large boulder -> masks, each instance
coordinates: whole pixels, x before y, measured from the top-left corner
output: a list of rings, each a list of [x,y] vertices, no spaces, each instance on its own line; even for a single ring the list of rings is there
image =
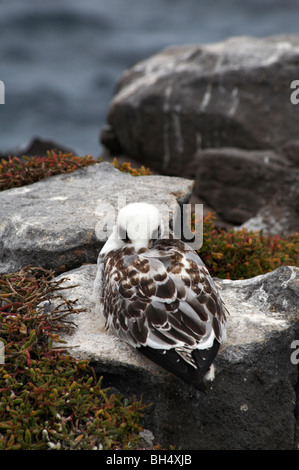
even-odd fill
[[[172,206],[188,202],[193,188],[193,181],[177,177],[158,176],[152,175],[134,177],[127,173],[121,172],[105,161],[69,174],[55,176],[30,185],[4,191],[0,193],[0,272],[14,272],[29,264],[61,272],[80,266],[84,263],[95,263],[99,250],[103,245],[116,218],[118,208],[128,203],[141,201]],[[102,223],[105,218],[107,229]]]
[[[217,212],[221,212],[225,221],[240,225],[252,217],[267,203],[283,182],[287,182],[298,171],[298,134],[299,106],[292,103],[291,97],[294,90],[291,85],[298,75],[297,65],[299,60],[299,35],[281,35],[264,38],[234,37],[218,43],[169,47],[126,70],[120,78],[109,108],[107,123],[101,134],[101,140],[105,148],[112,153],[124,154],[139,161],[160,173],[196,178],[196,194]]]
[[[108,115],[108,123],[111,127],[109,134],[106,128],[102,143],[109,145],[108,135],[113,134],[123,152],[134,157],[156,169],[180,175],[197,150],[203,148],[235,147],[246,149],[278,149],[289,141],[298,138],[298,129],[299,107],[291,103],[291,82],[297,75],[297,63],[299,59],[299,35],[271,36],[264,39],[248,37],[235,37],[219,43],[170,47],[135,65],[124,72],[118,83],[115,94],[111,102]]]
[[[67,334],[60,336],[66,343],[67,351],[79,359],[89,359],[93,365],[97,374],[104,377],[103,384],[127,396],[143,397],[143,401],[152,405],[145,416],[144,424],[155,436],[155,441],[167,447],[172,444],[183,449],[296,449],[299,439],[298,420],[298,373],[299,351],[299,267],[283,267],[264,275],[243,281],[217,280],[230,313],[226,340],[216,360],[216,377],[205,395],[197,391],[179,379],[148,360],[131,347],[120,341],[112,334],[101,331],[91,301],[91,295],[97,266],[89,264],[59,276],[65,279],[62,285],[69,288],[63,292],[66,299],[77,300],[76,307],[83,311],[68,318],[77,325],[72,335]],[[53,304],[46,307],[52,309]]]

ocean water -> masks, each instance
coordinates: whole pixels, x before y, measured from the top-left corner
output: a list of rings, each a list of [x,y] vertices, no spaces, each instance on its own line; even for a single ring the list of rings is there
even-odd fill
[[[108,108],[117,80],[125,69],[170,45],[216,42],[235,35],[267,36],[272,34],[299,33],[298,15],[299,11],[299,0],[181,0],[10,0],[0,0],[0,79],[5,83],[5,104],[0,105],[0,153],[9,152],[26,146],[34,136],[53,140],[72,149],[79,155],[91,154],[95,156],[100,154],[99,132],[105,123]]]

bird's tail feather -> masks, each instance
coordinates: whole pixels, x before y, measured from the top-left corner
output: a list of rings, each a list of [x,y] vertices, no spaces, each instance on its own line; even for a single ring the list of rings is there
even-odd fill
[[[194,366],[184,360],[180,354],[174,349],[164,350],[141,346],[138,350],[144,355],[156,363],[185,381],[193,385],[198,389],[202,391],[206,391],[206,385],[204,379],[205,376],[209,370],[218,352],[220,346],[219,342],[215,339],[212,348],[202,350],[198,349],[193,350],[192,354],[194,362]]]

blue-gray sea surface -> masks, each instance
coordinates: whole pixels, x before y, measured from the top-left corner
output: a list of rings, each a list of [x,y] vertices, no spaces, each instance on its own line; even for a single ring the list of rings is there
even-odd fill
[[[168,46],[173,45],[214,42],[238,35],[267,36],[272,34],[299,33],[298,19],[299,7],[298,0],[119,0],[0,0],[0,79],[5,83],[5,104],[0,106],[0,153],[27,145],[33,136],[50,139],[73,149],[78,154],[98,155],[101,151],[98,138],[100,130],[105,123],[108,106],[117,80],[125,69],[137,62]]]

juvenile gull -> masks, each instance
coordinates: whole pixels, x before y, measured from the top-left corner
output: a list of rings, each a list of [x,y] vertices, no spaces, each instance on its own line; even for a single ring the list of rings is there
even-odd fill
[[[153,205],[145,203],[134,203],[126,206],[120,210],[112,233],[99,254],[97,275],[94,284],[93,297],[96,313],[103,328],[109,329],[121,339],[164,368],[201,390],[205,389],[206,380],[214,380],[214,369],[213,362],[218,352],[220,345],[225,339],[225,326],[228,313],[215,283],[201,259],[187,244],[173,237],[163,238],[162,219],[159,210]]]

